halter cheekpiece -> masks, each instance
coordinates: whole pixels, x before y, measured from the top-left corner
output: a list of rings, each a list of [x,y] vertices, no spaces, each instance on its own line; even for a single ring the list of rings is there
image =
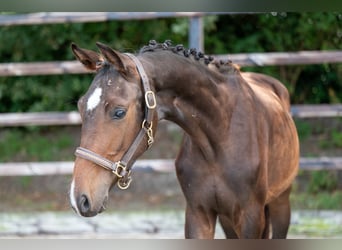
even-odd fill
[[[144,93],[145,113],[145,117],[142,123],[141,128],[138,134],[133,142],[120,161],[113,162],[89,150],[82,147],[78,147],[75,152],[75,155],[82,158],[92,162],[110,171],[118,177],[118,187],[121,189],[127,189],[132,181],[131,175],[132,165],[131,161],[134,154],[140,145],[146,135],[147,137],[147,146],[150,147],[154,141],[153,135],[152,124],[154,111],[156,107],[156,100],[155,93],[151,90],[149,80],[147,75],[141,63],[137,57],[129,53],[124,54],[130,57],[135,64],[141,79],[142,87]]]

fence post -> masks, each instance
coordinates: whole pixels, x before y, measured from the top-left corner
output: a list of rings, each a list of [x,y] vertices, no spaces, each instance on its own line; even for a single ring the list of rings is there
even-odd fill
[[[203,21],[202,16],[195,16],[190,18],[189,37],[189,47],[192,48],[197,48],[195,49],[202,51],[204,54],[204,50],[203,31]]]

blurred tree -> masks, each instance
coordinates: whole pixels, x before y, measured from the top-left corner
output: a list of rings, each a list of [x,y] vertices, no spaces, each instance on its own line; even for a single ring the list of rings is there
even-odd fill
[[[212,53],[237,53],[260,52],[280,52],[308,50],[342,50],[342,13],[285,13],[269,13],[254,15],[232,15],[220,16],[216,23],[216,28],[210,32],[205,35],[207,52]],[[243,70],[249,70],[261,72],[272,75],[280,80],[288,87],[293,102],[298,103],[329,103],[342,101],[342,64],[323,64],[321,65],[309,65],[258,67],[247,67]]]
[[[96,50],[95,42],[100,41],[108,44],[120,51],[126,51],[135,52],[142,46],[152,39],[163,41],[171,38],[182,43],[186,44],[187,34],[172,33],[172,25],[183,19],[170,19],[165,19],[134,21],[125,22],[115,21],[96,23],[57,24],[43,25],[19,26],[0,27],[0,59],[2,63],[9,62],[50,61],[67,60],[75,60],[70,48],[71,42],[75,42],[80,46],[91,49]],[[50,111],[54,111],[75,110],[77,100],[87,89],[93,77],[92,75],[59,75],[55,76],[35,76],[13,77],[0,77],[0,112]]]
[[[120,51],[134,52],[152,39],[162,41],[169,39],[187,46],[187,33],[189,25],[187,18],[172,18],[166,19],[127,21],[112,21],[97,23],[86,23],[19,26],[0,27],[0,62],[21,62],[70,60],[74,59],[70,49],[71,42],[75,42],[83,47],[96,50],[95,42],[100,41],[108,44]],[[285,51],[314,50],[342,50],[342,13],[265,13],[263,14],[207,16],[204,20],[206,53],[210,54]],[[77,100],[87,89],[93,76],[89,75],[59,75],[49,76],[0,77],[0,112],[39,111],[52,111],[75,110]],[[342,102],[342,64],[325,64],[325,65],[295,66],[251,67],[243,69],[261,72],[272,75],[281,80],[289,88],[294,103],[317,103]]]

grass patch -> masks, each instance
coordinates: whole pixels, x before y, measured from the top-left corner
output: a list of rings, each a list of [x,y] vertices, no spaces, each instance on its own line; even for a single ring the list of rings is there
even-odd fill
[[[319,143],[320,148],[325,149],[342,148],[342,132],[336,129],[334,129],[330,131],[329,132],[325,137],[327,138],[322,139]]]
[[[340,236],[342,232],[342,228],[340,224],[337,223],[327,219],[321,218],[315,218],[309,217],[307,218],[302,218],[300,222],[295,224],[291,224],[289,231],[290,234],[299,235],[305,235],[315,237],[323,237]]]
[[[342,132],[337,130],[333,130],[331,135],[332,139],[332,143],[335,147],[342,148]]]
[[[318,193],[322,191],[326,191],[331,192],[337,189],[338,185],[338,175],[337,171],[330,171],[323,170],[319,171],[314,171],[310,173],[311,179],[310,177],[310,181],[308,185],[308,192],[313,193]]]
[[[38,130],[34,129],[30,131],[26,129],[16,129],[8,129],[0,133],[0,162],[31,161],[54,161],[69,160],[73,159],[73,152],[69,150],[74,148],[75,141],[74,141],[73,137],[60,130],[51,128],[45,128],[45,130]],[[52,132],[53,137],[49,136]]]
[[[295,192],[291,193],[290,199],[291,201],[291,205],[292,209],[296,210],[301,209],[324,210],[342,210],[342,191],[336,191],[332,192],[320,192],[315,194],[304,192],[297,193]]]
[[[297,127],[298,136],[300,140],[304,140],[308,138],[312,133],[312,125],[308,122],[304,120],[296,119],[295,118],[296,129]]]

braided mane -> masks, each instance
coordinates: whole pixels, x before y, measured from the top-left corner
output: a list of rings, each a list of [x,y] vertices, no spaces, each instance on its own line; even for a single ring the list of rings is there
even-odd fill
[[[239,71],[239,67],[233,63],[229,60],[215,60],[213,56],[207,55],[199,51],[195,48],[186,49],[182,44],[172,45],[172,40],[166,40],[162,43],[158,43],[158,42],[154,40],[150,40],[148,45],[143,46],[138,53],[152,52],[158,50],[167,50],[177,54],[182,55],[188,58],[191,57],[198,61],[203,61],[205,65],[209,66],[213,70],[217,71],[223,74],[233,73]]]
[[[145,46],[140,49],[139,53],[152,52],[156,50],[168,50],[180,55],[184,55],[186,57],[192,57],[196,60],[198,61],[203,60],[206,65],[207,65],[212,61],[215,59],[211,56],[206,55],[203,53],[194,48],[189,49],[183,48],[185,47],[181,44],[180,44],[173,46],[171,40],[166,40],[162,43],[158,43],[158,42],[154,40],[150,40],[148,45]]]

